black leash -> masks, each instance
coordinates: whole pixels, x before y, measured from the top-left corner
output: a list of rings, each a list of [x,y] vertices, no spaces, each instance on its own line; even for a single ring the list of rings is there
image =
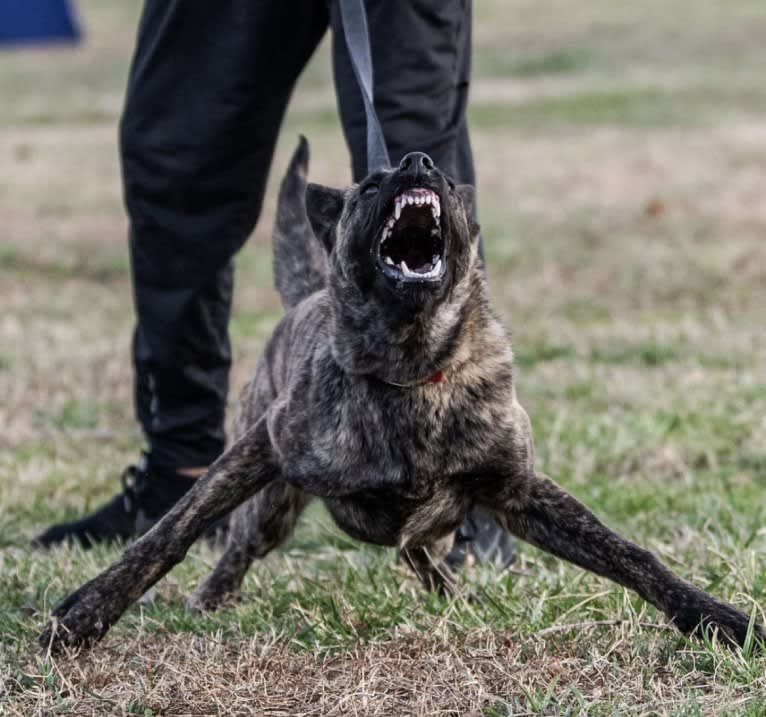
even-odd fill
[[[383,133],[373,104],[373,83],[372,64],[367,21],[364,0],[338,0],[345,39],[354,73],[363,98],[366,118],[367,160],[368,174],[378,169],[391,167]]]

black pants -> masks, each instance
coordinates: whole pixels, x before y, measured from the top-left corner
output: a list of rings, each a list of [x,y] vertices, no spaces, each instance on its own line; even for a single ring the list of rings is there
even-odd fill
[[[295,82],[328,27],[333,29],[333,61],[339,113],[351,155],[354,180],[366,175],[365,117],[361,97],[351,68],[335,3],[317,0],[145,0],[120,131],[125,200],[130,220],[130,251],[137,322],[133,346],[136,411],[150,445],[151,462],[159,468],[202,466],[214,460],[224,449],[224,418],[231,354],[228,330],[233,284],[233,257],[256,225],[278,132]],[[393,163],[412,150],[424,151],[459,181],[474,183],[473,164],[465,117],[470,70],[471,0],[367,0],[375,86],[375,101]]]

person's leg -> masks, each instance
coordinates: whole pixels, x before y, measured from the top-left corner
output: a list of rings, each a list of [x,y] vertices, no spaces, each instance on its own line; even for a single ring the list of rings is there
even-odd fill
[[[471,0],[448,0],[438,3],[420,0],[400,4],[394,0],[367,0],[366,4],[373,66],[375,107],[383,129],[392,164],[396,166],[404,155],[411,151],[424,151],[443,169],[459,182],[475,184],[475,177],[465,115],[471,71]],[[346,46],[336,0],[332,5],[333,61],[339,112],[352,158],[353,177],[356,182],[366,175],[366,120],[363,105]]]
[[[410,151],[426,152],[439,167],[458,182],[477,185],[466,115],[471,69],[472,0],[449,0],[439,3],[423,0],[401,3],[391,0],[366,0],[374,78],[374,100],[393,166]],[[337,1],[332,4],[333,58],[338,106],[347,143],[351,152],[353,178],[357,182],[367,174],[365,111],[346,47]],[[512,538],[484,511],[476,510],[456,534],[455,546],[446,561],[453,567],[463,564],[468,551],[479,560],[493,560],[507,566],[515,558]]]
[[[231,355],[228,332],[233,282],[232,258],[251,232],[258,217],[278,132],[294,83],[324,33],[328,22],[326,5],[312,0],[295,2],[228,0],[212,4],[203,0],[146,0],[130,75],[120,134],[125,201],[130,220],[130,252],[137,323],[133,342],[136,412],[150,446],[146,459],[129,477],[139,484],[126,501],[120,496],[86,519],[54,527],[37,540],[43,544],[74,538],[89,544],[88,535],[99,540],[131,534],[137,506],[145,515],[144,526],[159,517],[190,487],[194,477],[223,451],[225,439],[223,425]],[[112,536],[105,522],[116,526]]]

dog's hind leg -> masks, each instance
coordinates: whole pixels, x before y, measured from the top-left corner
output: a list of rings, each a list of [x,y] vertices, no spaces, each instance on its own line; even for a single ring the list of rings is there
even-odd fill
[[[455,575],[446,563],[444,559],[451,549],[454,538],[452,534],[441,539],[434,541],[428,545],[413,547],[405,547],[401,552],[401,556],[415,573],[426,589],[447,596],[454,594],[456,587]]]
[[[253,560],[262,558],[289,538],[300,515],[310,500],[309,495],[282,481],[276,481],[266,486],[262,491],[238,508],[231,516],[229,533],[225,550],[214,570],[186,602],[191,609],[212,610],[237,595],[243,579]]]
[[[500,484],[494,484],[484,500],[486,507],[493,510],[502,525],[519,537],[549,552],[634,590],[643,598],[663,611],[682,632],[693,633],[701,629],[717,629],[720,640],[729,645],[745,645],[750,628],[748,616],[732,606],[718,600],[678,577],[648,551],[628,541],[608,528],[583,505],[545,476],[539,474],[523,475],[517,473]],[[766,641],[766,633],[756,624],[752,633],[757,640]]]

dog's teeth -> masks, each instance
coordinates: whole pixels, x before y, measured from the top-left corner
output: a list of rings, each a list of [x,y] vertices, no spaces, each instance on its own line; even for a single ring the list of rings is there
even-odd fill
[[[389,265],[394,265],[394,263],[390,256],[385,256],[384,258],[384,262]]]
[[[430,205],[432,201],[432,196],[431,194],[427,194],[426,196],[425,194],[424,201],[425,203]]]
[[[432,211],[434,215],[434,216],[437,220],[440,216],[441,211],[440,210],[440,205],[438,199],[435,199],[434,203],[432,205]]]
[[[395,205],[394,215],[394,219],[395,221],[399,219],[401,215],[402,208],[402,204],[400,200],[400,198],[397,198]]]
[[[434,278],[439,274],[441,267],[441,260],[438,258],[436,263],[429,271],[422,274],[420,276],[427,279]]]
[[[411,205],[414,203],[414,198],[410,195],[409,194],[406,198],[408,204]]]
[[[400,272],[407,278],[428,279],[437,277],[441,270],[442,262],[440,258],[434,257],[436,263],[429,271],[421,273],[410,269],[404,259],[399,265]]]

